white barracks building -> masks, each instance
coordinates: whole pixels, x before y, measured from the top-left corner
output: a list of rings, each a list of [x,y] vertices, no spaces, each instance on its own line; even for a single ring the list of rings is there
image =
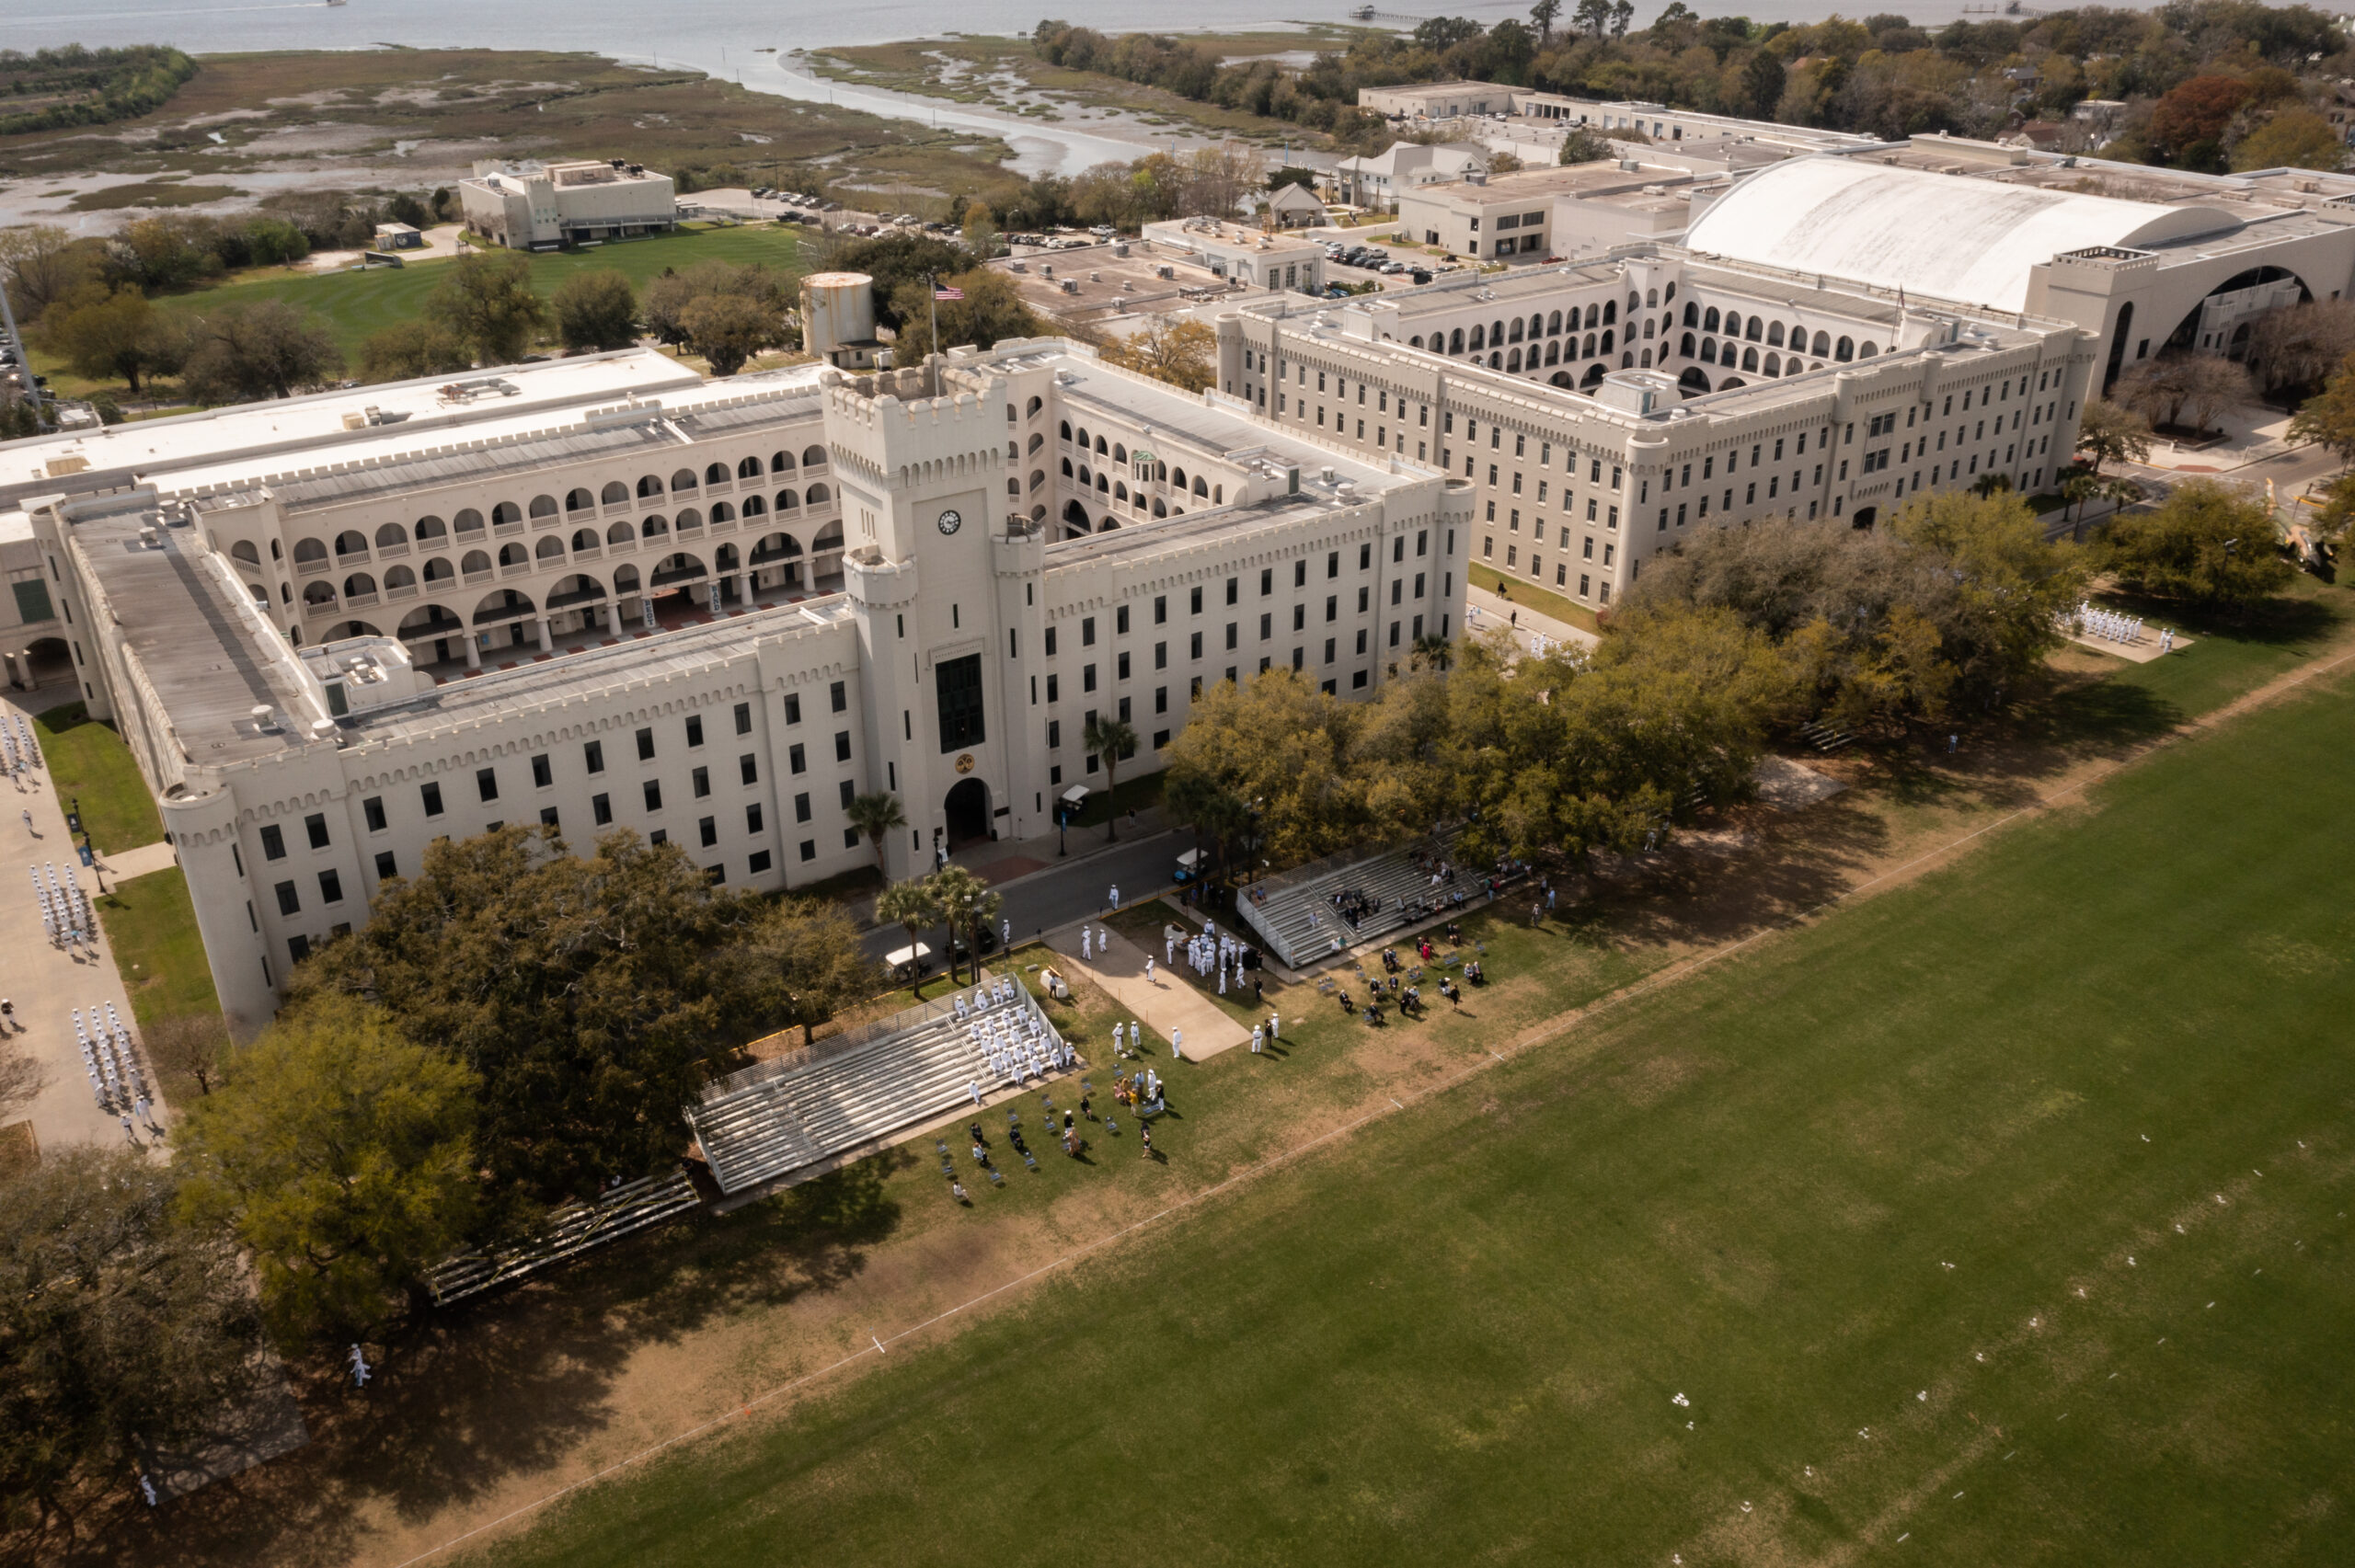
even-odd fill
[[[29,525],[73,674],[94,714],[115,719],[163,803],[226,1013],[240,1034],[266,1023],[294,962],[365,918],[385,880],[417,871],[429,842],[513,822],[554,822],[577,844],[615,827],[678,844],[728,884],[790,888],[872,863],[844,809],[856,792],[893,791],[913,826],[886,846],[894,876],[928,867],[935,847],[1048,829],[1059,793],[1096,780],[1079,738],[1091,713],[1128,720],[1149,771],[1205,685],[1284,665],[1342,697],[1364,697],[1400,670],[1416,635],[1461,631],[1475,492],[1427,461],[1256,418],[1236,397],[1189,395],[1098,363],[1087,349],[1040,339],[858,379],[821,366],[710,383],[641,350],[240,407],[0,447],[0,513]]]

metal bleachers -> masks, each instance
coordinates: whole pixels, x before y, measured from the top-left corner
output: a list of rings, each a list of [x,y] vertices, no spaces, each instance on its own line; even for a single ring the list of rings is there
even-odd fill
[[[992,1010],[1038,1016],[1047,1038],[1061,1041],[1027,990],[1016,982],[1011,1002],[976,1004],[995,982],[912,1009],[778,1060],[762,1063],[713,1083],[686,1116],[719,1187],[733,1194],[971,1104],[969,1084],[996,1082],[968,1022]]]
[[[1259,886],[1239,904],[1240,914],[1287,967],[1301,968],[1419,920],[1432,910],[1418,907],[1463,892],[1467,905],[1488,891],[1482,876],[1467,867],[1457,870],[1454,881],[1432,888],[1430,872],[1416,864],[1414,849],[1400,849],[1338,865],[1329,861],[1295,871]],[[1380,902],[1352,927],[1331,904],[1333,897],[1346,889]]]

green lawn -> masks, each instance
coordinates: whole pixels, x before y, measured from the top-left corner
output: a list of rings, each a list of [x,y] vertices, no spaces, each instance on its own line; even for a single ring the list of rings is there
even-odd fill
[[[220,1005],[182,869],[176,866],[120,883],[97,902],[104,934],[129,996],[136,1022],[143,1032],[166,1017],[201,1015],[217,1017]],[[167,1102],[184,1105],[199,1090],[169,1062],[156,1061]]]
[[[162,841],[164,831],[156,804],[131,753],[111,724],[87,718],[84,704],[77,702],[49,710],[38,716],[39,740],[61,804],[78,807],[84,826],[101,853],[125,851]]]
[[[2013,830],[1947,869],[1749,950],[1178,1217],[959,1327],[911,1338],[787,1413],[683,1447],[573,1497],[530,1534],[480,1550],[477,1562],[719,1565],[798,1561],[929,1562],[1017,1559],[1074,1523],[1090,1557],[1159,1545],[1200,1561],[1716,1563],[1862,1559],[1970,1564],[2326,1561],[2355,1496],[2355,1391],[2343,1375],[2355,1059],[2338,1040],[2355,1007],[2354,837],[2355,701],[2341,680],[2170,749],[2102,786],[2089,813],[2059,813]],[[1182,1166],[1229,1094],[1274,1093],[1276,1065],[1242,1056],[1187,1074],[1167,1143]],[[2154,701],[2193,702],[2186,660],[2142,678]],[[1492,1017],[1455,1039],[1502,1045],[1516,1021]]]
[[[327,322],[356,371],[359,345],[374,332],[417,316],[446,269],[447,262],[424,260],[400,268],[324,274],[248,274],[215,288],[162,301],[165,309],[197,315],[239,302],[282,299],[319,314]],[[545,297],[579,270],[611,269],[623,271],[638,286],[668,269],[682,269],[715,258],[739,263],[762,262],[795,275],[801,271],[799,234],[794,228],[780,226],[716,229],[618,242],[579,251],[533,255],[534,286]]]

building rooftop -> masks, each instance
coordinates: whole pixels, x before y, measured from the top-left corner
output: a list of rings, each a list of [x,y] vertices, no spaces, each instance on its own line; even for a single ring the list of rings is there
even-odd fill
[[[2032,269],[2060,253],[2096,246],[2142,247],[2237,230],[2243,220],[2215,204],[2160,204],[1981,179],[1962,179],[1870,159],[1811,156],[1782,163],[1742,179],[1692,223],[1686,243],[1694,251],[1891,287],[1902,286],[1924,295],[2014,311],[2026,308]]]
[[[189,475],[174,486],[190,491],[286,469],[319,468],[384,453],[421,451],[493,433],[577,422],[575,411],[601,402],[684,395],[705,385],[697,372],[651,350],[634,349],[499,369],[489,373],[382,383],[0,444],[0,505],[32,496],[111,488],[167,473]]]

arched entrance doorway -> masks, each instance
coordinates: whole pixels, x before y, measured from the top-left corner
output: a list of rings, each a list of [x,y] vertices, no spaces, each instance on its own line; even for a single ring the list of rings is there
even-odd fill
[[[951,787],[945,799],[943,808],[948,847],[952,853],[963,844],[988,838],[990,828],[990,795],[986,785],[977,779],[966,778]]]
[[[1860,531],[1868,531],[1873,528],[1877,520],[1877,507],[1865,507],[1857,509],[1852,516],[1852,528]]]
[[[9,663],[9,676],[12,683],[28,690],[40,690],[53,684],[74,685],[78,690],[68,644],[61,637],[40,637],[32,640],[26,648],[13,651]]]

